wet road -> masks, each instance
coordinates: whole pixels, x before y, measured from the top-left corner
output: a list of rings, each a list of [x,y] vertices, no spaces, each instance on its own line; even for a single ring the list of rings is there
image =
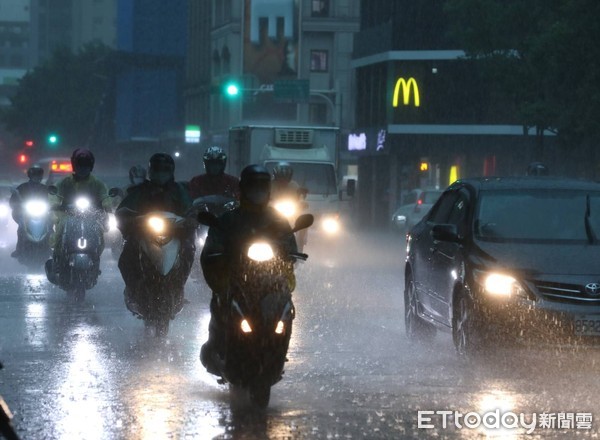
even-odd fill
[[[188,281],[185,292],[189,303],[173,323],[168,338],[160,341],[146,335],[143,324],[125,310],[122,298],[123,283],[109,251],[104,254],[102,279],[81,304],[72,304],[61,290],[50,285],[42,274],[27,274],[9,256],[9,249],[0,249],[0,358],[5,367],[0,373],[0,391],[14,414],[14,424],[23,439],[116,439],[217,438],[246,439],[283,438],[408,438],[421,437],[456,438],[520,438],[533,426],[531,438],[597,437],[600,424],[600,353],[595,350],[572,351],[547,347],[534,350],[502,349],[490,358],[471,364],[456,358],[448,334],[439,334],[431,348],[409,346],[404,335],[402,293],[403,243],[397,234],[350,234],[339,244],[313,241],[306,250],[312,257],[297,270],[298,286],[294,296],[297,313],[284,379],[272,389],[271,402],[267,411],[254,411],[244,399],[235,398],[202,368],[197,355],[207,333],[209,293],[203,282]],[[523,423],[510,419],[523,413]],[[477,422],[477,416],[486,418],[487,425]]]

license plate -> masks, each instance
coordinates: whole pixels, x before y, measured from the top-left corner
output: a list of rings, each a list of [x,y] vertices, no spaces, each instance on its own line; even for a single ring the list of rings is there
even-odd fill
[[[575,335],[580,336],[600,336],[600,315],[581,315],[575,317],[574,323],[574,327]]]

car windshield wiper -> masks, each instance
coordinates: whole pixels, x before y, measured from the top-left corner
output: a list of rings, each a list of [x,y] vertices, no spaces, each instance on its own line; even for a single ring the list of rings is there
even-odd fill
[[[590,200],[590,196],[588,193],[586,196],[586,202],[585,223],[585,227],[588,238],[590,244],[595,244],[593,243],[597,242],[597,237],[592,227],[590,220],[591,215]]]

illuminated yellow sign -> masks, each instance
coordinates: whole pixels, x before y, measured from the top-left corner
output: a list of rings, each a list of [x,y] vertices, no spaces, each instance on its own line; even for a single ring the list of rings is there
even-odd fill
[[[456,165],[452,165],[450,169],[449,178],[449,184],[451,184],[458,180],[459,178],[459,167]]]
[[[429,164],[426,162],[421,162],[420,167],[420,171],[428,171],[429,167]]]
[[[398,107],[399,93],[402,88],[403,105],[407,106],[410,102],[411,90],[414,97],[414,106],[419,108],[420,104],[420,100],[419,89],[417,83],[415,79],[411,77],[407,81],[403,78],[398,79],[395,85],[393,97],[393,107]]]

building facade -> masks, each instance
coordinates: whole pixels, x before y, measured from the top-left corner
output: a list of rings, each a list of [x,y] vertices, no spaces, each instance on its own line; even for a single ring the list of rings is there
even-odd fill
[[[391,215],[400,202],[403,191],[419,187],[445,187],[457,178],[482,175],[523,174],[529,162],[540,157],[536,156],[541,133],[520,124],[508,93],[498,92],[476,62],[466,57],[449,36],[442,2],[431,0],[413,1],[361,0],[361,30],[355,37],[353,66],[357,74],[356,137],[363,140],[352,148],[359,159],[359,211],[362,224],[372,225],[389,224]]]
[[[226,145],[228,128],[240,124],[272,124],[338,126],[346,134],[354,128],[354,103],[356,86],[353,71],[350,65],[353,51],[353,36],[359,25],[359,4],[351,0],[189,0],[190,43],[189,47],[186,84],[186,123],[201,128],[202,139],[199,149],[207,145]],[[229,97],[223,88],[229,83],[236,84],[240,88],[237,96]]]

